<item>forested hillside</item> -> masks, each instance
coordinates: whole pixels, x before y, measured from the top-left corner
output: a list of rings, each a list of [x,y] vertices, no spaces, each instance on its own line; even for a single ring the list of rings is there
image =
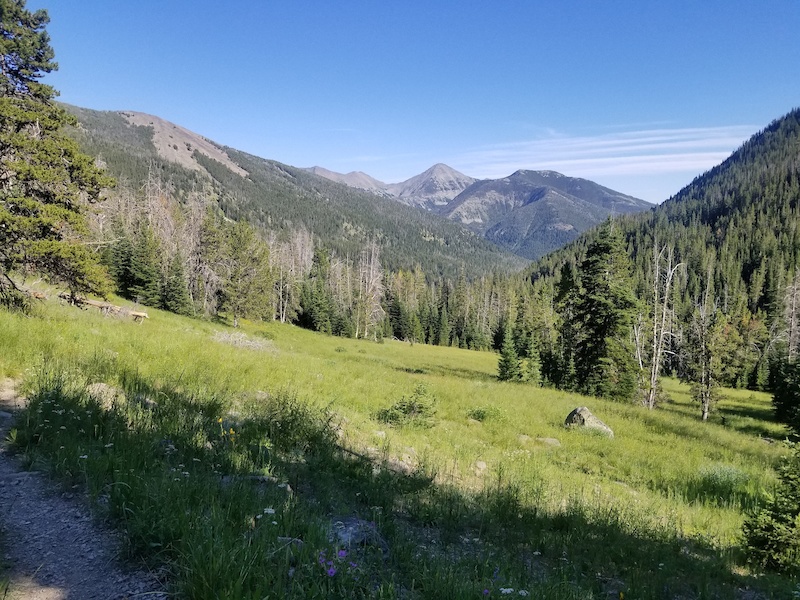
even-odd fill
[[[790,300],[799,285],[800,241],[798,206],[800,199],[800,111],[794,110],[756,135],[719,166],[702,175],[662,205],[648,213],[616,219],[615,224],[632,260],[632,284],[639,301],[639,330],[652,333],[652,318],[658,308],[665,326],[663,366],[666,371],[692,378],[691,346],[698,344],[697,329],[703,330],[713,359],[710,363],[713,379],[726,385],[760,387],[767,386],[771,358],[793,352],[797,342],[793,331],[796,308]],[[599,238],[595,230],[569,246],[535,263],[529,275],[535,286],[554,289],[565,286],[565,277],[573,277],[589,246]],[[665,271],[674,270],[668,297],[663,297]]]
[[[148,179],[157,179],[173,199],[183,202],[192,194],[201,194],[219,207],[227,218],[246,220],[261,230],[285,237],[301,229],[307,230],[320,244],[342,256],[356,256],[373,239],[386,249],[383,257],[387,267],[408,269],[418,265],[426,272],[436,276],[455,276],[463,268],[471,277],[497,269],[504,271],[519,269],[525,264],[524,260],[503,251],[465,228],[424,211],[382,199],[370,193],[333,182],[304,170],[263,159],[229,148],[221,148],[233,161],[247,172],[246,178],[194,148],[192,157],[203,169],[189,169],[159,155],[154,145],[152,127],[131,124],[122,113],[91,110],[67,106],[81,124],[73,133],[84,151],[99,158],[118,180],[120,188],[138,193]]]
[[[534,264],[527,278],[484,272],[501,257],[464,230],[429,221],[429,215],[281,164],[226,149],[227,155],[249,174],[245,178],[198,151],[192,155],[199,168],[194,172],[160,160],[148,144],[149,129],[128,125],[119,114],[76,110],[84,128],[79,136],[85,147],[104,160],[121,182],[105,210],[104,235],[113,241],[105,257],[121,293],[144,303],[189,312],[277,319],[340,335],[377,338],[387,336],[425,343],[499,349],[510,336],[516,357],[530,367],[527,379],[594,394],[600,377],[593,364],[610,362],[610,381],[627,381],[623,396],[656,405],[658,374],[669,373],[706,381],[704,417],[713,407],[714,385],[762,388],[769,386],[770,360],[795,348],[794,333],[787,337],[786,290],[794,280],[800,253],[798,234],[798,110],[774,122],[720,165],[700,177],[660,207],[646,213],[615,218],[612,224],[582,236],[574,243]],[[618,311],[608,310],[610,331],[592,331],[589,321],[604,307],[586,304],[595,294],[586,286],[601,286],[600,296],[616,299]],[[226,219],[252,224],[248,251],[234,257],[243,242],[231,242],[234,228]],[[616,281],[591,279],[591,260],[615,261]],[[239,264],[246,258],[260,257],[261,265]],[[599,336],[601,347],[592,347],[590,338]],[[185,289],[177,300],[166,297]],[[706,353],[695,350],[702,339]]]

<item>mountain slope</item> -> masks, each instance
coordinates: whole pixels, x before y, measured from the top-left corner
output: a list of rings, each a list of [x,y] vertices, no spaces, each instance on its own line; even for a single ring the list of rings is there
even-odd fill
[[[410,205],[419,206],[428,210],[436,210],[446,206],[457,196],[477,180],[465,175],[446,165],[438,163],[424,172],[401,183],[391,184],[385,188],[400,201]]]
[[[673,245],[677,257],[687,268],[682,299],[689,308],[694,299],[701,297],[711,276],[712,292],[718,299],[720,309],[727,315],[760,314],[772,320],[781,310],[785,285],[800,266],[800,109],[795,109],[752,137],[721,164],[697,178],[674,196],[648,213],[620,219],[619,224],[626,236],[641,290],[646,290],[654,243]],[[556,275],[563,264],[577,262],[594,235],[592,230],[569,246],[539,261],[531,271],[534,278]]]
[[[385,193],[386,184],[375,179],[365,173],[358,171],[354,171],[343,175],[318,166],[304,169],[323,178],[355,188],[370,191],[379,194]]]
[[[311,167],[306,170],[327,179],[356,188],[371,191],[379,195],[393,198],[404,204],[438,212],[460,193],[476,180],[446,165],[438,163],[425,171],[403,182],[386,184],[362,172],[353,172],[345,174],[334,172],[319,166]]]
[[[453,200],[444,214],[450,219],[459,221],[500,246],[522,256],[535,259],[577,238],[580,233],[601,222],[610,215],[639,212],[653,207],[649,203],[606,188],[588,180],[568,177],[552,171],[536,171],[520,170],[508,177],[496,180],[477,181]]]
[[[520,258],[504,252],[467,229],[431,213],[378,197],[374,194],[330,181],[307,171],[223,147],[178,126],[148,115],[99,111],[66,106],[79,119],[80,127],[73,133],[85,151],[102,160],[124,188],[135,191],[141,189],[148,176],[155,174],[181,199],[198,190],[215,199],[229,219],[245,219],[262,228],[279,233],[302,227],[307,228],[326,246],[343,255],[356,256],[370,239],[377,239],[383,248],[382,259],[385,267],[410,269],[418,264],[429,274],[454,276],[463,268],[470,278],[494,270],[511,270],[520,268],[525,264]]]

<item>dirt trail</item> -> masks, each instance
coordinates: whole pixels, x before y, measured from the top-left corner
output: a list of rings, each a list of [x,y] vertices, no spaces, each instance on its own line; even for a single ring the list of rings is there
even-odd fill
[[[0,525],[3,531],[0,559],[0,583],[7,577],[10,581],[10,588],[5,600],[112,600],[133,599],[162,600],[168,597],[155,577],[151,574],[124,566],[117,559],[118,540],[112,532],[96,522],[89,513],[88,508],[70,493],[61,490],[39,473],[24,471],[18,460],[7,452],[6,438],[13,421],[13,413],[24,404],[15,392],[14,381],[0,379],[0,494]]]

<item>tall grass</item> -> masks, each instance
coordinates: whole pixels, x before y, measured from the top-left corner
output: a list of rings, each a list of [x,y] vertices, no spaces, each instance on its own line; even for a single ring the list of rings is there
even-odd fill
[[[757,585],[766,597],[787,597],[790,581],[749,576],[740,563],[740,530],[744,512],[757,506],[775,481],[773,468],[781,454],[782,428],[770,421],[766,395],[728,391],[713,422],[701,423],[684,387],[669,380],[663,384],[672,401],[655,411],[495,380],[497,355],[446,348],[328,338],[279,324],[244,324],[245,338],[265,344],[241,344],[217,325],[152,311],[150,321],[141,326],[58,305],[44,305],[35,319],[0,312],[0,375],[24,376],[31,403],[17,425],[14,444],[33,466],[50,470],[69,485],[84,485],[99,510],[121,525],[129,555],[166,567],[177,592],[191,598],[337,597],[472,598],[526,592],[537,598],[676,597],[732,597],[736,588]],[[613,440],[563,428],[563,419],[574,406],[587,405],[616,431]],[[402,413],[417,396],[436,409],[425,414],[425,428],[400,418],[379,420],[382,411]],[[336,534],[337,522],[357,527],[360,538],[349,546]],[[98,381],[122,391],[116,398],[99,395]]]

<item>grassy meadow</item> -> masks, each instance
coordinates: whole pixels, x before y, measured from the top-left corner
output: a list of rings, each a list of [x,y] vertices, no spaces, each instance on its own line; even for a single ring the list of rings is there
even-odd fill
[[[662,382],[669,401],[654,410],[496,380],[497,354],[386,341],[382,343],[328,337],[278,323],[246,323],[239,329],[153,310],[143,325],[46,301],[30,317],[0,311],[0,375],[20,379],[31,403],[11,434],[14,446],[33,467],[48,470],[65,486],[79,486],[99,513],[123,530],[128,555],[162,571],[179,598],[479,598],[509,596],[559,599],[644,598],[789,598],[800,592],[796,581],[749,572],[740,549],[743,515],[758,505],[776,482],[774,467],[784,453],[785,428],[772,422],[769,395],[728,389],[709,423],[702,423],[685,386],[671,379]],[[562,427],[567,413],[584,404],[615,431],[614,439]]]

